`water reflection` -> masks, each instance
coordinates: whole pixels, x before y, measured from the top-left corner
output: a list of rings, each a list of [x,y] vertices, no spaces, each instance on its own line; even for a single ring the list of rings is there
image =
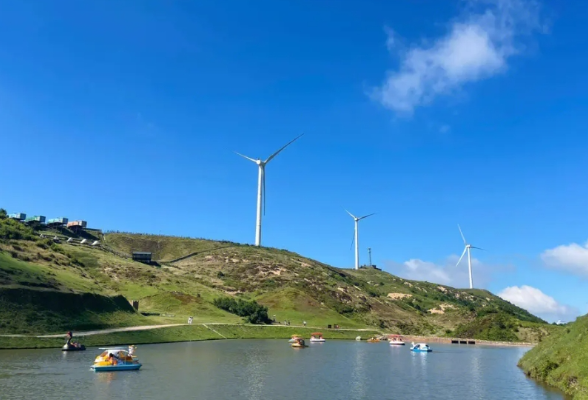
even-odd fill
[[[247,386],[247,390],[245,394],[245,398],[252,400],[260,400],[263,398],[262,393],[265,380],[265,375],[266,355],[258,348],[253,348],[246,352],[245,377],[244,382]]]
[[[472,399],[491,400],[515,399],[520,400],[549,400],[562,399],[561,394],[549,391],[526,378],[515,365],[525,351],[514,348],[490,348],[436,344],[432,353],[412,353],[408,347],[392,348],[386,343],[374,344],[340,341],[334,341],[300,350],[293,349],[283,340],[258,340],[238,341],[228,341],[184,343],[142,346],[137,353],[144,366],[138,371],[96,373],[89,369],[98,349],[71,354],[64,357],[59,350],[0,351],[0,398],[112,399],[173,399],[177,398],[226,400],[241,399],[255,400],[270,399],[290,400],[373,399],[450,400]]]
[[[367,353],[365,346],[371,346],[372,348],[377,345],[358,342],[353,346],[354,354],[354,362],[352,366],[352,389],[351,393],[353,399],[365,399],[367,379],[366,373],[365,360]]]

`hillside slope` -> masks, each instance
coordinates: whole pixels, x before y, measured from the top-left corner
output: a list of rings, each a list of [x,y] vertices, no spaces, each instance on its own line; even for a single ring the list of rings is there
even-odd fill
[[[151,251],[162,265],[162,269],[171,272],[176,276],[195,280],[204,286],[228,294],[252,298],[269,307],[271,315],[275,314],[278,320],[306,321],[310,324],[334,323],[351,327],[375,326],[405,333],[472,336],[479,339],[516,340],[537,340],[551,329],[544,321],[484,290],[459,290],[446,286],[423,282],[409,281],[375,269],[346,270],[335,268],[288,251],[225,242],[147,235],[112,233],[106,235],[106,244],[119,251]],[[477,329],[467,329],[482,317],[508,322]]]
[[[233,296],[256,301],[269,308],[269,315],[277,320],[300,324],[305,321],[311,326],[338,325],[347,328],[375,327],[401,333],[445,335],[504,340],[537,340],[548,332],[544,321],[484,290],[463,290],[425,282],[409,281],[375,269],[346,270],[333,267],[288,251],[225,242],[151,235],[90,232],[103,240],[101,246],[88,246],[39,238],[39,232],[14,221],[0,218],[0,288],[53,291],[57,293],[92,293],[104,296],[122,295],[128,300],[138,300],[141,312],[157,315],[161,322],[184,321],[187,316],[194,316],[195,322],[214,322],[233,323],[240,322],[241,318],[215,307],[211,302],[218,297]],[[130,260],[131,251],[151,251],[158,263],[154,265],[141,264]],[[484,318],[501,323],[480,323]],[[8,332],[9,328],[0,326],[0,331]]]
[[[574,400],[588,399],[588,316],[583,316],[544,340],[524,355],[518,364],[528,376],[558,388],[573,396]]]

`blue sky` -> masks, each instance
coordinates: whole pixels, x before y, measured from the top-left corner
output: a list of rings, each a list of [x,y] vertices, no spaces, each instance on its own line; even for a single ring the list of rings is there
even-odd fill
[[[402,276],[466,287],[468,267],[454,265],[463,247],[456,224],[460,223],[468,240],[488,251],[474,253],[475,286],[487,288],[551,320],[568,319],[587,311],[588,233],[586,170],[588,84],[585,24],[588,4],[578,1],[552,4],[518,0],[480,0],[453,2],[322,1],[242,2],[185,1],[19,2],[0,0],[0,137],[4,145],[0,162],[0,205],[10,211],[87,220],[90,226],[107,229],[192,236],[252,243],[254,239],[257,167],[233,153],[264,158],[300,133],[306,134],[267,166],[267,211],[263,225],[263,245],[292,250],[339,267],[353,266],[353,221],[343,209],[359,214],[378,213],[360,223],[361,262],[367,262],[367,247],[373,248],[373,263]]]

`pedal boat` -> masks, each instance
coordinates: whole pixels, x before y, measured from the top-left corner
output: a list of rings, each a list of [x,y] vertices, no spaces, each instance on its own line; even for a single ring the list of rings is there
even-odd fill
[[[372,337],[367,340],[368,343],[376,343],[380,342],[380,339],[376,337]]]
[[[392,346],[401,346],[405,345],[405,343],[401,335],[390,335],[389,338],[389,344]]]
[[[319,332],[316,332],[311,334],[310,341],[312,343],[321,343],[326,341],[323,336],[323,334]]]
[[[62,347],[62,351],[85,351],[86,349],[84,345],[76,342],[71,342],[71,339],[69,339],[66,344]]]
[[[425,353],[432,352],[432,350],[427,343],[416,343],[418,344],[413,343],[412,342],[411,351],[416,352]]]
[[[291,342],[291,347],[296,348],[303,348],[308,347],[305,343],[304,339],[300,338],[296,338],[294,342],[292,344]]]
[[[104,350],[100,355],[96,357],[94,363],[91,367],[95,372],[114,371],[119,371],[138,370],[142,365],[134,354],[134,346],[130,346],[129,350],[122,348],[100,348],[100,350]]]
[[[295,335],[292,335],[290,341],[289,339],[289,343],[295,343],[297,340],[302,338],[302,336],[297,334],[293,334]]]

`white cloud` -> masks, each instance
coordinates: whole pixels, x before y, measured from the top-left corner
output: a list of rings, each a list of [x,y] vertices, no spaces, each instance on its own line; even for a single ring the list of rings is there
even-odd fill
[[[544,293],[540,290],[530,286],[524,285],[519,287],[517,286],[508,287],[501,291],[498,296],[524,309],[549,321],[563,320],[567,322],[574,317],[578,315],[578,310],[568,306],[560,304],[552,297]]]
[[[581,276],[588,277],[588,241],[582,245],[574,243],[567,245],[561,245],[552,249],[545,250],[541,255],[541,258],[546,265],[554,269],[560,269]]]
[[[385,32],[387,36],[386,45],[387,49],[391,52],[396,46],[396,35],[394,31],[390,28],[389,27],[385,27]]]
[[[461,288],[469,287],[469,272],[465,256],[460,264],[456,266],[459,256],[453,255],[445,260],[442,264],[438,264],[418,259],[411,259],[402,263],[392,262],[386,262],[386,269],[393,274],[409,280],[419,280],[442,284],[454,287]],[[487,265],[474,258],[472,258],[472,266],[474,286],[478,288],[484,288],[490,280],[492,274],[504,271],[504,267]]]
[[[520,52],[519,38],[538,27],[538,6],[534,0],[467,0],[467,9],[462,16],[451,23],[447,33],[430,44],[414,46],[400,55],[400,65],[396,71],[388,71],[388,75],[383,84],[372,92],[372,96],[384,106],[400,114],[410,115],[416,106],[428,103],[436,96],[453,92],[465,84],[490,77],[506,70],[508,58]],[[395,49],[395,35],[391,29],[385,29],[388,34],[387,46],[390,51]]]

